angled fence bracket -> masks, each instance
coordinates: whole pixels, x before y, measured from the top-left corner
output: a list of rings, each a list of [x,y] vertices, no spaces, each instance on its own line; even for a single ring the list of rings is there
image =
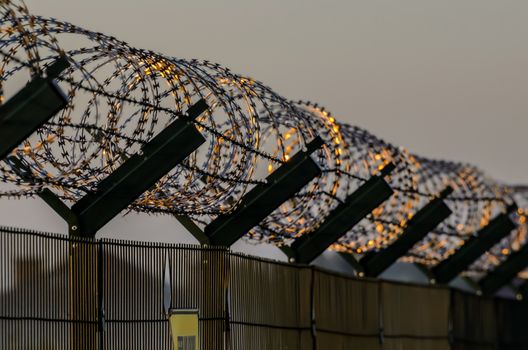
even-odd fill
[[[204,143],[205,139],[193,124],[192,121],[207,110],[208,106],[204,99],[189,107],[186,114],[173,122],[142,147],[141,151],[128,159],[113,172],[100,182],[96,192],[88,194],[73,205],[71,209],[79,217],[80,235],[92,237],[96,232],[135,200]]]
[[[373,177],[367,181],[354,192],[346,198],[345,202],[339,205],[328,215],[323,223],[313,232],[297,238],[292,244],[290,248],[292,256],[291,258],[300,263],[310,263],[347,232],[390,197],[394,192],[384,178],[390,174],[395,168],[394,164],[390,163],[382,169],[381,174]]]
[[[279,249],[288,257],[288,261],[291,263],[295,263],[296,261],[296,257],[295,253],[291,247],[287,245],[284,245],[279,247]]]
[[[60,199],[57,195],[47,188],[45,188],[40,191],[38,195],[43,200],[58,214],[65,220],[68,225],[69,229],[69,234],[75,236],[79,227],[79,220],[77,215]]]
[[[37,194],[40,198],[50,206],[68,225],[69,231],[71,235],[75,235],[77,229],[79,224],[78,217],[72,211],[57,195],[47,188],[42,188]],[[8,156],[5,160],[6,164],[10,166],[13,171],[22,179],[30,183],[36,181],[29,167],[18,158],[15,156]]]
[[[509,283],[521,272],[528,266],[528,243],[519,250],[513,253],[500,265],[490,272],[478,282],[482,290],[485,295],[493,295],[500,289]]]
[[[441,284],[447,284],[466,269],[487,251],[509,234],[516,226],[514,222],[510,219],[509,214],[517,209],[517,205],[513,204],[508,207],[506,213],[502,213],[490,221],[488,225],[480,230],[452,255],[448,258],[440,263],[431,270],[437,282]]]
[[[201,100],[189,108],[186,114],[169,125],[150,141],[142,147],[141,151],[128,159],[112,173],[99,183],[96,192],[87,194],[70,208],[65,204],[50,189],[43,189],[38,195],[68,223],[70,234],[74,236],[89,237],[94,237],[96,232],[146,191],[151,188],[154,184],[205,142],[204,138],[196,128],[191,121],[207,110],[208,106],[204,100]],[[8,160],[14,170],[21,176],[27,179],[31,177],[31,172],[17,157],[9,157]]]
[[[61,57],[48,67],[46,77],[34,77],[27,85],[0,107],[0,160],[4,159],[9,153],[46,122],[66,106],[69,100],[58,86],[54,80],[62,71],[69,67],[69,63],[65,57]]]
[[[203,231],[199,226],[194,223],[192,219],[184,215],[174,215],[174,216],[187,231],[193,235],[198,242],[202,245],[210,245],[210,241],[209,238]]]
[[[356,274],[356,276],[361,278],[365,277],[365,272],[363,267],[356,258],[353,254],[341,252],[339,255],[346,262],[353,268]]]
[[[524,282],[524,283],[520,285],[517,289],[517,296],[516,296],[518,300],[522,300],[527,301],[528,299],[528,282]]]
[[[472,278],[468,276],[461,275],[460,277],[462,281],[472,288],[476,295],[480,296],[484,295],[483,294],[482,290],[479,284]]]
[[[434,275],[432,273],[427,265],[420,263],[414,263],[413,265],[427,278],[430,284],[436,284],[437,282]]]
[[[257,185],[243,197],[239,206],[232,213],[220,215],[213,221],[205,227],[204,231],[213,245],[230,246],[259,223],[321,173],[320,169],[310,156],[315,151],[324,145],[324,141],[319,137],[317,137],[307,145],[307,151],[300,151],[266,178],[266,183]]]
[[[377,277],[411,249],[416,244],[448,217],[452,214],[448,206],[442,200],[452,193],[453,189],[448,186],[439,196],[430,202],[412,217],[407,224],[402,234],[396,241],[386,248],[378,252],[373,252],[366,255],[359,262],[364,268],[366,276],[371,277]]]

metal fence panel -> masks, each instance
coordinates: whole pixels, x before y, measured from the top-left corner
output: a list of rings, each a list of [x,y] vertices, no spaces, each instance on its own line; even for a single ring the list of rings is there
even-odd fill
[[[496,303],[497,325],[498,329],[499,347],[500,350],[524,350],[528,349],[528,323],[525,318],[528,314],[528,303],[521,303],[511,300],[502,300],[498,299]]]
[[[450,293],[448,289],[382,282],[381,285],[381,302],[382,308],[384,333],[386,337],[396,338],[400,337],[404,338],[409,337],[413,338],[447,340],[449,335],[449,311]]]
[[[339,333],[346,339],[345,343],[350,344],[355,339],[360,343],[370,342],[364,338],[371,338],[379,342],[380,323],[379,290],[378,283],[373,281],[363,281],[322,271],[316,271],[314,285],[314,301],[316,324],[318,333],[334,334],[335,339]]]
[[[309,268],[258,259],[232,253],[230,261],[229,296],[230,304],[230,322],[233,328],[231,339],[235,349],[244,349],[251,344],[251,349],[302,349],[306,341],[306,334],[310,333],[311,321],[310,315],[311,305],[310,285],[311,273]]]
[[[383,345],[383,350],[451,350],[450,345],[447,339],[442,340],[434,339],[421,339],[402,338],[398,339],[388,339]]]
[[[227,249],[184,245],[144,243],[103,239],[91,241],[68,238],[64,236],[23,230],[0,228],[0,349],[172,349],[171,337],[166,315],[168,308],[198,310],[200,349],[302,350],[306,349],[447,350],[527,349],[528,340],[525,321],[528,303],[489,299],[441,288],[356,279],[308,266],[282,263],[231,253]]]
[[[461,292],[453,291],[451,303],[453,330],[453,336],[455,343],[455,348],[462,349],[494,349],[497,341],[497,329],[495,307],[494,300],[489,298],[477,297],[473,295]]]

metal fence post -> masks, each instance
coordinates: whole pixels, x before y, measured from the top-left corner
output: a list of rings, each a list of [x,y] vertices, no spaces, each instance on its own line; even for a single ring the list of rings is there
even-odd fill
[[[99,239],[97,242],[98,248],[97,275],[97,291],[98,289],[97,298],[98,298],[97,303],[98,330],[99,340],[99,350],[103,350],[104,348],[105,315],[104,295],[105,287],[104,283],[105,279],[105,267],[104,263],[105,259],[105,254],[103,241]]]
[[[229,256],[225,248],[203,246],[201,249],[201,279],[202,283],[200,293],[201,297],[199,315],[201,323],[201,349],[205,350],[209,350],[226,349],[227,332],[225,302],[226,293],[229,275]]]
[[[310,290],[310,309],[311,325],[312,347],[313,350],[317,350],[317,325],[316,321],[315,300],[315,270],[314,266],[310,266],[311,273]]]
[[[98,290],[97,267],[97,245],[92,240],[80,239],[72,239],[69,244],[69,249],[70,285],[69,283],[70,295],[71,331],[71,349],[97,349],[97,294]]]

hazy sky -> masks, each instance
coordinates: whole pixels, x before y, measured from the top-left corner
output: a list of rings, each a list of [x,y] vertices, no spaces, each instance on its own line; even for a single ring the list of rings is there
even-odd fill
[[[526,139],[528,121],[528,0],[401,0],[397,1],[355,0],[350,1],[320,0],[148,0],[26,0],[32,12],[67,20],[88,28],[111,34],[135,45],[179,57],[209,59],[230,67],[235,72],[252,76],[292,99],[308,99],[323,104],[340,119],[363,127],[395,144],[405,146],[415,152],[426,156],[472,162],[500,180],[513,183],[528,183],[528,165]]]
[[[172,56],[207,59],[221,63],[238,73],[249,75],[267,84],[288,98],[312,100],[324,105],[341,120],[364,127],[379,136],[422,155],[474,163],[496,178],[509,183],[528,183],[528,162],[526,140],[528,129],[528,0],[402,0],[398,1],[354,0],[345,1],[327,0],[148,0],[26,0],[31,12],[66,20],[90,29],[113,35],[136,46],[156,50]]]

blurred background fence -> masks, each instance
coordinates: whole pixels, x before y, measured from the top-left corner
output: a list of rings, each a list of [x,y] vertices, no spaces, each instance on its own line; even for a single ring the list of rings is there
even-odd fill
[[[334,349],[425,350],[462,349],[466,350],[503,349],[528,349],[528,337],[524,321],[528,305],[517,301],[485,298],[441,287],[421,286],[354,278],[308,266],[282,263],[233,253],[224,248],[109,240],[79,240],[60,235],[2,228],[0,232],[0,349],[171,349],[172,345],[166,311],[170,308],[199,310],[200,349]]]

